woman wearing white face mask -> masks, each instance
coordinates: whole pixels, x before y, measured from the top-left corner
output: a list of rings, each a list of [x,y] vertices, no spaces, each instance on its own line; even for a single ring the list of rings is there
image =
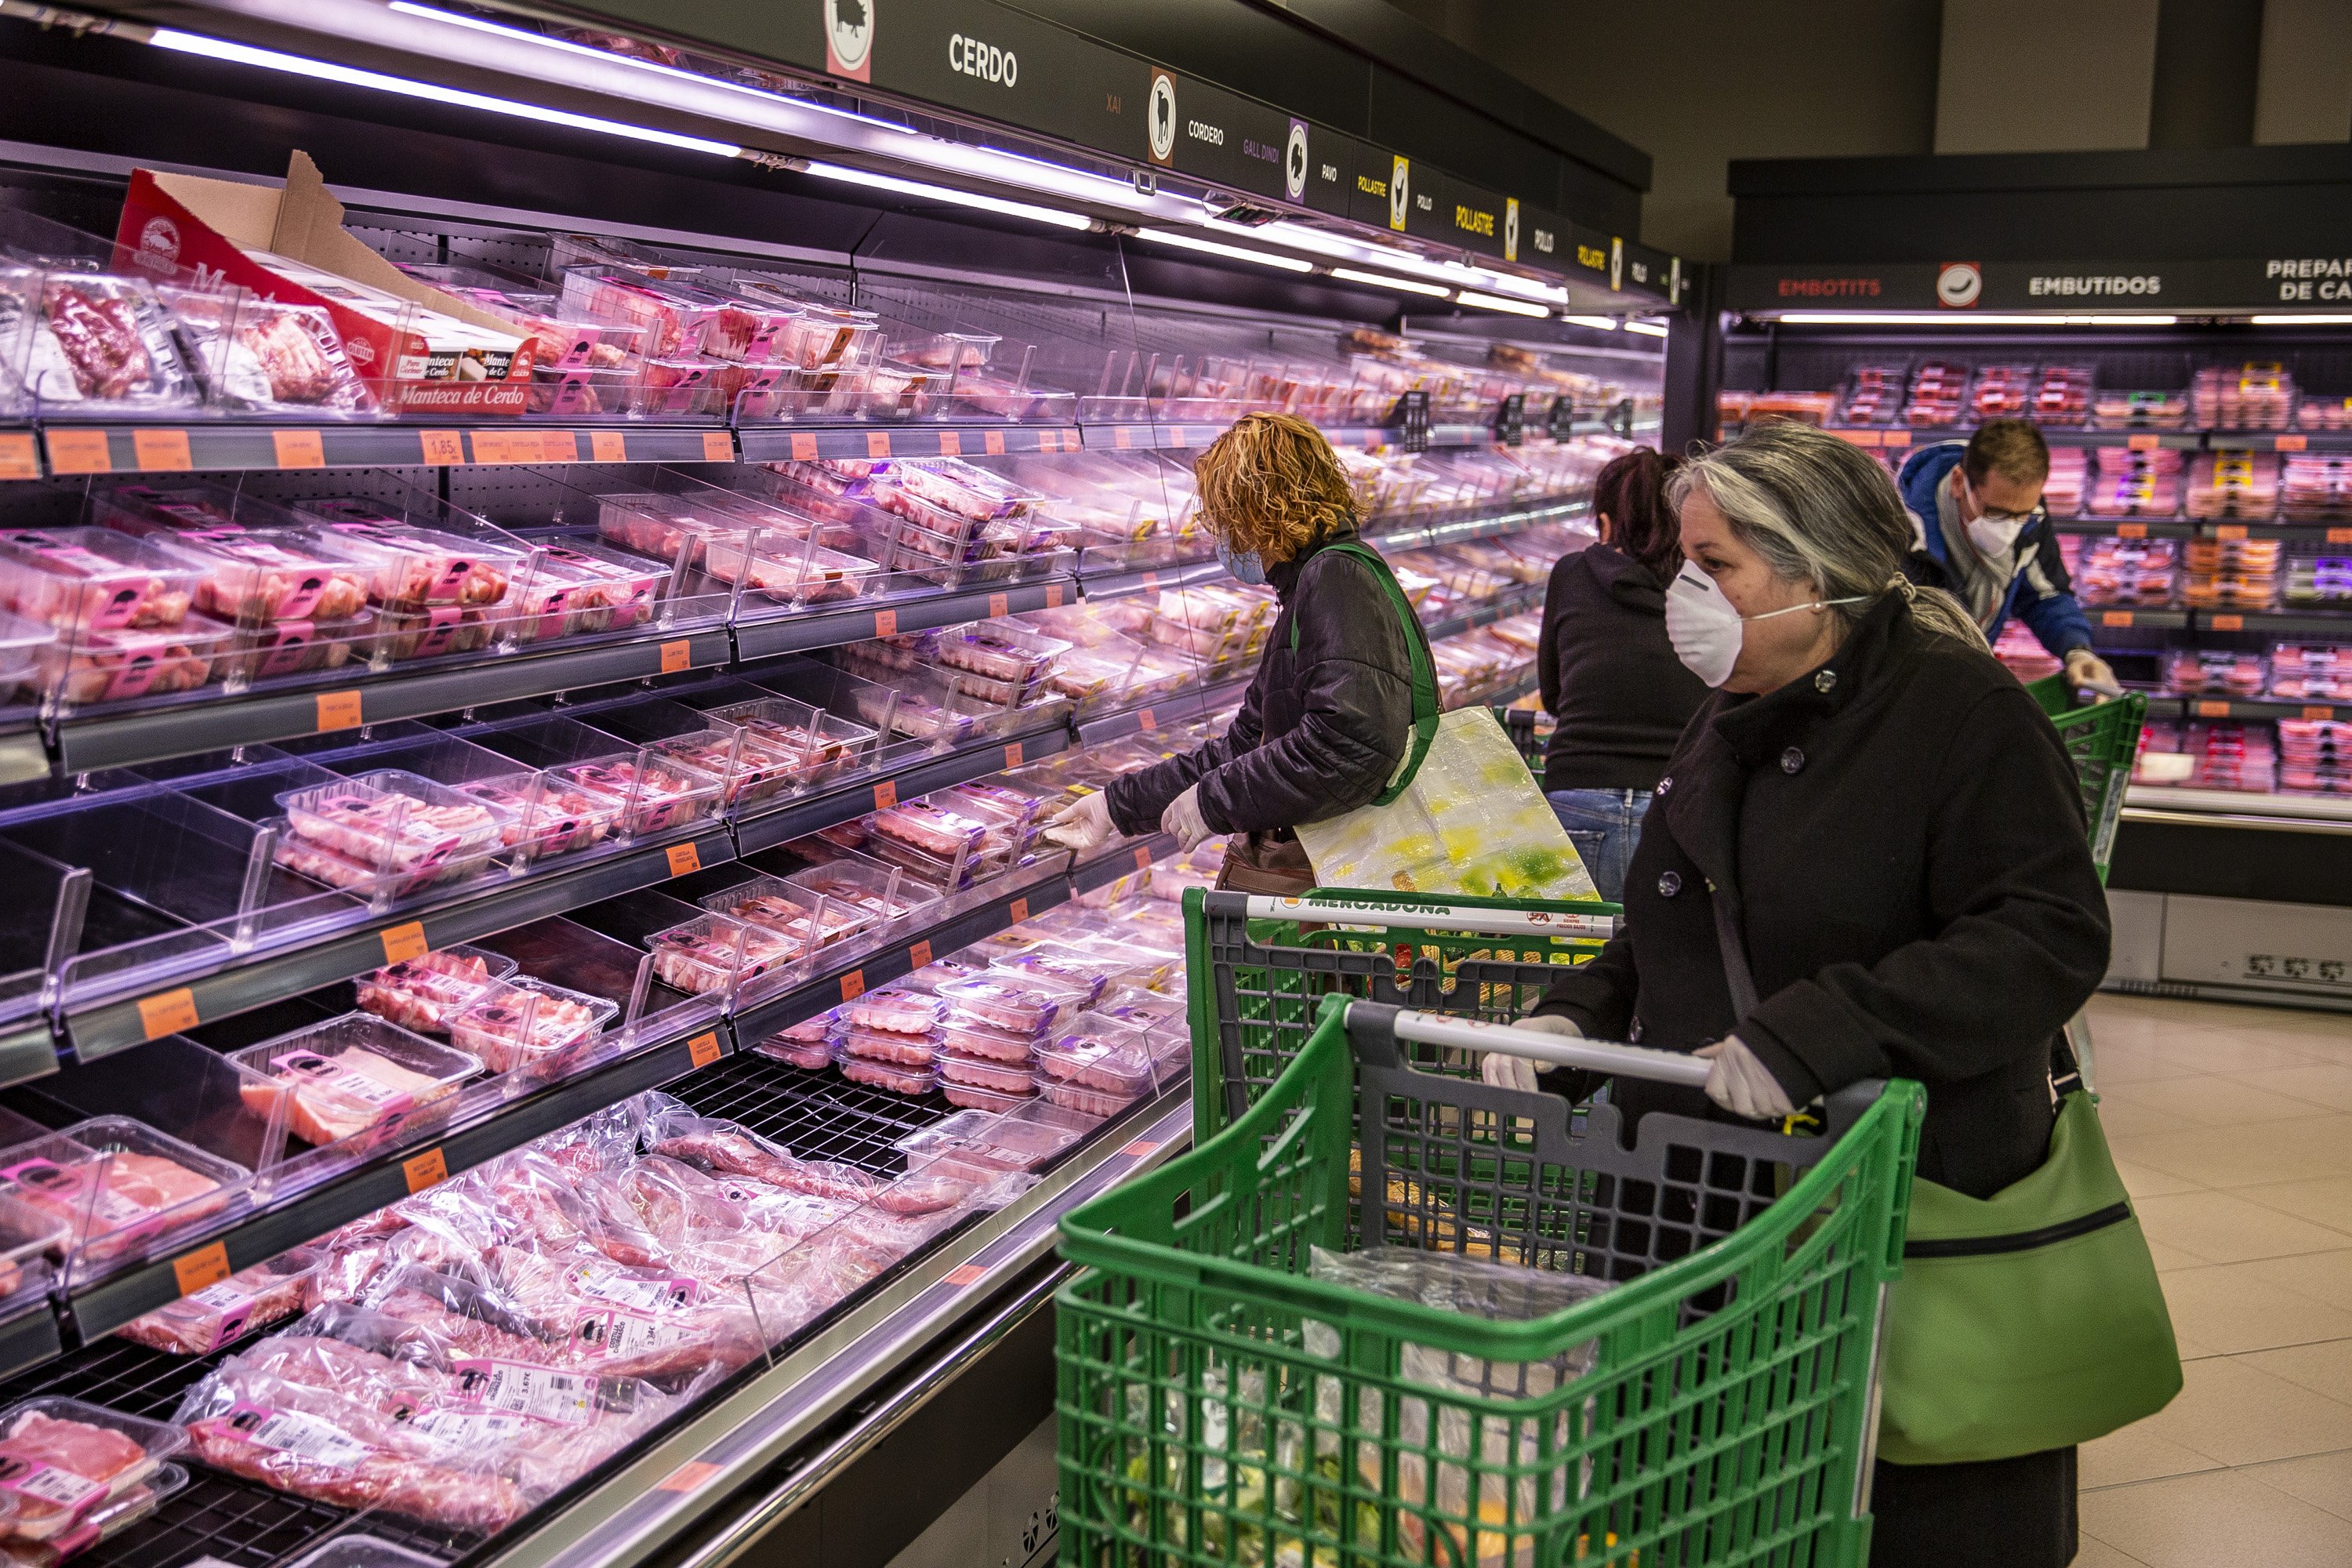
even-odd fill
[[[1911,531],[1885,470],[1849,444],[1809,427],[1769,426],[1685,467],[1674,484],[1686,564],[1667,593],[1667,627],[1679,657],[1716,691],[1685,731],[1659,784],[1627,877],[1625,928],[1595,960],[1559,979],[1538,1009],[1537,1027],[1696,1052],[1715,1064],[1704,1094],[1620,1079],[1611,1092],[1632,1123],[1651,1110],[1769,1120],[1865,1078],[1913,1077],[1928,1087],[1918,1174],[1981,1199],[2042,1165],[2054,1119],[2048,1080],[2053,1040],[2105,974],[2109,927],[2069,759],[2037,704],[1988,653],[1970,616],[1943,594],[1913,586],[1898,570]],[[1977,1464],[1876,1468],[1873,1563],[1907,1567],[2060,1568],[2074,1556],[2074,1449]],[[1487,1057],[1488,1079],[1530,1088],[1542,1081],[1523,1060]]]

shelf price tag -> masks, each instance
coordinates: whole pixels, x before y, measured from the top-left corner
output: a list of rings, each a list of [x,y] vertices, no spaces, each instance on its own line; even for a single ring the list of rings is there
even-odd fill
[[[856,1000],[865,994],[866,984],[861,968],[847,973],[840,977],[839,985],[841,997],[844,1004]]]
[[[45,432],[51,471],[56,474],[100,473],[111,471],[112,461],[106,431],[94,429],[52,429]]]
[[[813,461],[818,458],[819,452],[817,437],[814,433],[794,432],[790,434],[790,446],[793,459],[798,461]]]
[[[2280,451],[2305,451],[2308,447],[2308,436],[2302,434],[2283,434],[2274,437],[2273,444],[2274,449]]]
[[[2217,631],[2240,631],[2244,629],[2244,616],[2240,614],[2218,614],[2211,616],[2210,622],[2210,628]]]
[[[1041,452],[1055,452],[1060,449],[1059,431],[1053,429],[1045,429],[1039,432],[1037,437],[1038,446],[1037,449]]]
[[[426,465],[462,465],[465,461],[465,450],[460,432],[452,430],[426,430],[419,433],[421,461]]]
[[[1004,593],[994,593],[990,595],[988,615],[992,618],[1005,617],[1009,611],[1009,595]]]
[[[691,643],[688,638],[662,643],[659,647],[660,672],[665,675],[681,672],[691,667]]]
[[[2119,537],[2137,539],[2143,539],[2148,537],[2148,528],[2145,522],[2122,522],[2117,524],[2117,533]]]
[[[1064,584],[1058,582],[1046,584],[1045,590],[1046,608],[1061,608],[1064,603]],[[2346,532],[2352,533],[2352,530]]]
[[[2133,623],[2133,612],[2127,610],[2120,611],[2110,610],[2103,613],[2101,619],[2104,626],[2114,627],[2129,627]]]
[[[1911,445],[1912,436],[1908,430],[1890,430],[1884,433],[1881,444],[1885,447],[1895,448],[1906,447]]]
[[[1030,918],[1029,903],[1025,896],[1012,900],[1009,908],[1012,924],[1019,924],[1024,922]]]
[[[2244,541],[2250,536],[2247,526],[2243,524],[2218,524],[2215,529],[2215,536],[2218,540],[2228,541]]]
[[[362,695],[357,689],[318,694],[315,700],[317,731],[324,732],[357,728],[362,724]]]
[[[2326,542],[2335,544],[2352,543],[2352,528],[2331,528],[2326,531]]]
[[[983,448],[986,455],[994,456],[1003,455],[1004,448],[1003,432],[991,429],[983,433]]]
[[[1148,869],[1151,863],[1152,858],[1150,847],[1139,844],[1133,850],[1133,858],[1138,871]]]
[[[402,1162],[402,1169],[408,1191],[412,1195],[446,1181],[448,1174],[445,1152],[442,1147],[436,1146]]]
[[[37,479],[40,476],[38,451],[34,436],[29,432],[10,432],[0,435],[0,480],[21,479]]]
[[[928,967],[933,961],[932,945],[929,940],[922,940],[912,944],[908,950],[910,967],[914,969]]]
[[[599,463],[614,463],[626,461],[625,433],[617,431],[593,431],[590,436],[593,461]]]
[[[140,429],[133,432],[133,447],[137,467],[142,469],[165,471],[189,471],[194,468],[188,432],[184,429]]]
[[[173,1259],[173,1269],[179,1294],[184,1297],[227,1280],[232,1272],[224,1241],[215,1241]]]
[[[1160,585],[1158,574],[1154,571],[1145,571],[1141,576],[1142,590],[1147,593],[1157,593]]]
[[[141,999],[137,1005],[143,1037],[151,1041],[171,1034],[181,1033],[196,1027],[200,1021],[192,989],[184,986]]]
[[[891,437],[887,431],[869,431],[866,435],[867,456],[871,458],[880,458],[891,456]]]
[[[478,430],[471,433],[472,460],[478,465],[506,465],[542,461],[540,433],[535,431]]]
[[[1139,728],[1145,732],[1154,731],[1158,728],[1155,710],[1150,707],[1142,710],[1139,717]]]
[[[321,433],[315,430],[286,429],[271,432],[276,466],[280,469],[300,469],[324,468],[325,460]]]
[[[950,1271],[942,1279],[943,1283],[956,1289],[966,1289],[986,1278],[987,1270],[984,1266],[968,1262]]]
[[[730,434],[724,431],[705,432],[702,437],[703,460],[713,462],[732,462],[736,457]]]
[[[723,1053],[718,1035],[713,1031],[692,1037],[688,1043],[690,1063],[697,1068],[707,1067],[719,1058]]]
[[[896,780],[884,780],[871,786],[875,810],[886,810],[896,806],[898,801]]]
[[[1064,450],[1071,452],[1080,451],[1082,444],[1081,432],[1076,428],[1066,428],[1062,434]]]
[[[961,456],[961,433],[951,430],[943,430],[939,433],[939,443],[940,454],[943,456]]]
[[[2200,717],[2210,718],[2228,718],[2231,707],[2227,700],[2201,700],[2195,703],[2195,710]]]
[[[2307,721],[2329,721],[2334,719],[2336,711],[2334,706],[2305,706],[2301,709],[2300,717]]]
[[[386,964],[394,964],[413,961],[425,956],[429,949],[422,921],[411,921],[383,930],[380,936]]]
[[[1114,427],[1114,448],[1124,450],[1132,447],[1132,432],[1129,427],[1123,426]]]
[[[2126,440],[2127,448],[2134,451],[2154,451],[2161,447],[2160,437],[2154,434],[2130,434]]]
[[[683,1494],[696,1491],[707,1485],[719,1474],[719,1467],[713,1463],[697,1460],[683,1464],[655,1486],[656,1490]]]
[[[693,842],[668,847],[665,853],[670,877],[677,878],[701,870],[698,847]]]
[[[1122,1147],[1120,1153],[1131,1158],[1139,1159],[1149,1156],[1159,1149],[1160,1143],[1154,1141],[1137,1140]]]
[[[898,633],[898,613],[894,610],[882,610],[874,613],[874,637],[880,638],[894,636]]]
[[[1023,742],[1008,742],[1004,747],[1004,766],[1008,769],[1017,768],[1023,764],[1024,755]]]
[[[1168,427],[1169,445],[1176,448],[1185,448],[1188,444],[1186,428],[1180,425]]]

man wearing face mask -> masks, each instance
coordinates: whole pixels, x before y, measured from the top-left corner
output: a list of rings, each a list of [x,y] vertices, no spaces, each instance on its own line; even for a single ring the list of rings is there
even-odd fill
[[[2054,531],[2041,504],[2050,466],[2048,448],[2038,428],[2023,419],[1994,419],[1983,424],[1966,444],[1944,443],[1922,448],[1905,462],[1897,482],[1918,531],[1905,572],[1920,585],[1944,589],[1969,608],[1989,642],[1996,642],[2011,615],[2023,621],[2048,651],[2061,658],[2070,685],[2114,697],[2122,694],[2110,667],[2092,650],[2089,623],[2074,594]]]

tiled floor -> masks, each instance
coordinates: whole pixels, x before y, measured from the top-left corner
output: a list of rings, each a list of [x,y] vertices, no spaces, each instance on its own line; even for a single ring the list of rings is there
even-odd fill
[[[2081,1464],[2083,1544],[2077,1568],[2208,1568],[2220,1563],[2276,1568],[2345,1568],[2352,1563],[2352,1016],[2100,995],[2091,1011],[2103,1121],[2156,1257],[2186,1364],[2183,1393],[2159,1415],[2084,1448]]]

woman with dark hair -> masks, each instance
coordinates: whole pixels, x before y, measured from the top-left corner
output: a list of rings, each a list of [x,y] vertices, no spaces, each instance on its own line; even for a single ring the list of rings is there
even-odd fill
[[[1627,866],[1654,786],[1683,728],[1708,690],[1675,657],[1664,628],[1664,589],[1682,563],[1675,515],[1663,492],[1676,462],[1646,447],[1623,454],[1604,467],[1596,479],[1593,505],[1600,542],[1559,560],[1549,579],[1538,658],[1542,704],[1559,721],[1547,749],[1544,788],[1603,899],[1620,901]]]

